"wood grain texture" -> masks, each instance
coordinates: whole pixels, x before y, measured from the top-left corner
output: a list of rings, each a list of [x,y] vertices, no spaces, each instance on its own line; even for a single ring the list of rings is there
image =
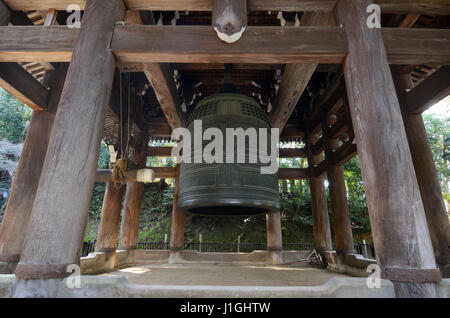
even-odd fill
[[[119,249],[126,250],[131,250],[136,249],[138,237],[140,215],[144,190],[144,184],[140,182],[127,182],[123,210],[123,214],[120,227],[120,232]],[[147,135],[143,135],[135,137],[140,146],[134,148],[131,155],[138,169],[145,168],[146,162],[146,155],[149,138]]]
[[[27,105],[34,110],[39,111],[44,111],[47,107],[47,103],[48,93],[47,89],[22,67],[16,63],[8,62],[10,63],[0,63],[0,87],[6,90],[13,96]]]
[[[10,22],[10,17],[11,13],[9,9],[5,4],[4,2],[0,0],[0,26],[4,26],[9,24],[8,23]]]
[[[346,53],[346,45],[343,31],[339,28],[310,28],[248,27],[242,39],[232,45],[219,40],[212,28],[199,26],[163,26],[128,26],[126,27],[117,27],[113,38],[112,49],[117,57],[124,62],[168,62],[191,63],[280,63],[295,62],[306,63],[311,60],[319,60],[325,63],[341,63]]]
[[[321,156],[313,155],[312,152],[312,146],[310,141],[307,142],[308,156],[308,164],[310,172],[310,178],[309,182],[310,184],[311,200],[313,223],[314,247],[320,251],[328,251],[332,250],[331,232],[328,212],[327,199],[324,184],[324,178],[314,176],[314,170],[321,160]]]
[[[449,262],[450,226],[437,172],[434,162],[433,156],[423,120],[421,115],[409,114],[408,109],[409,107],[406,90],[411,87],[408,75],[402,74],[397,67],[391,67],[392,71],[405,127],[412,158],[428,224],[431,239],[437,260],[442,259],[448,260],[439,265],[445,265]]]
[[[278,179],[289,180],[304,180],[309,178],[309,173],[308,169],[304,168],[279,168],[278,171]]]
[[[185,219],[185,213],[178,209],[178,198],[180,178],[179,179],[180,172],[180,168],[178,164],[176,167],[176,178],[174,195],[172,215],[171,226],[170,245],[170,249],[175,251],[184,249]]]
[[[412,114],[421,114],[440,101],[450,95],[450,66],[443,66],[416,87],[409,91],[406,97],[408,107],[408,111]]]
[[[250,11],[277,11],[306,12],[316,11],[332,13],[338,1],[336,0],[248,0],[248,7]],[[394,13],[398,14],[411,13],[416,13],[436,15],[448,15],[450,12],[450,6],[447,0],[378,0],[374,1],[381,6],[383,13]],[[213,0],[125,0],[126,5],[128,10],[172,11],[212,11],[213,5]],[[32,0],[28,1],[18,0],[3,0],[9,5],[12,10],[18,10],[22,11],[33,10],[46,10],[53,8],[60,10],[66,10],[67,6],[71,4],[79,5],[82,10],[85,8],[86,0]]]
[[[399,104],[392,78],[380,30],[366,28],[366,8],[373,2],[369,0],[340,0],[337,9],[339,20],[345,27],[349,48],[349,53],[344,66],[344,72],[350,109],[359,152],[362,173],[378,264],[383,267],[432,269],[436,268],[433,250],[428,230],[422,201],[415,174]],[[436,284],[431,283],[420,287],[422,297],[437,297]],[[410,296],[418,296],[412,290],[420,286],[411,283]]]
[[[185,121],[181,109],[180,99],[173,77],[173,71],[170,64],[152,63],[144,63],[144,72],[148,80],[153,88],[159,103],[168,123],[172,129],[185,126]]]
[[[355,253],[351,224],[349,208],[343,167],[340,165],[330,164],[327,170],[328,187],[329,191],[333,224],[333,229],[337,253]],[[324,133],[326,140],[325,155],[327,160],[333,161],[333,151],[337,150],[339,146],[339,139],[330,137],[327,129],[324,129]]]
[[[280,148],[279,151],[279,158],[306,158],[306,153],[305,149],[299,148]],[[147,156],[154,157],[171,157],[172,147],[149,147],[147,151]]]
[[[212,63],[251,63],[272,64],[289,63],[312,64],[339,64],[343,62],[348,50],[343,28],[333,27],[249,27],[241,40],[231,45],[219,40],[209,26],[116,26],[112,43],[112,50],[122,63],[129,62]],[[0,62],[25,62],[31,60],[53,62],[69,61],[79,31],[60,26],[44,27],[24,27],[0,27]],[[418,29],[395,29],[382,29],[384,40],[390,63],[395,64],[450,64],[450,30]]]
[[[116,188],[113,182],[108,182],[106,186],[102,207],[101,220],[99,225],[95,250],[97,252],[111,251],[116,249],[117,244],[117,240],[119,236],[119,231],[121,215],[123,194],[125,190],[124,186]]]
[[[286,123],[291,116],[291,115],[317,67],[317,64],[288,64],[285,68],[279,91],[276,97],[273,110],[268,117],[272,127],[278,128],[282,131]],[[304,27],[309,26],[331,26],[335,25],[333,15],[329,15],[316,13],[310,13],[306,12],[301,19],[300,25]]]
[[[84,231],[83,227],[86,222],[94,181],[107,106],[111,92],[114,70],[114,56],[107,50],[115,22],[123,19],[125,11],[122,1],[118,0],[105,1],[99,0],[89,0],[83,18],[83,22],[63,89],[50,140],[33,208],[32,216],[21,262],[18,267],[22,267],[24,274],[30,264],[77,264],[76,257]]]
[[[136,182],[127,182],[126,189],[125,199],[124,204],[124,210],[120,228],[120,237],[118,249],[123,250],[132,250],[136,249],[139,227],[140,212],[142,203],[144,184]]]
[[[280,212],[274,212],[276,213],[266,214],[266,229],[267,247],[268,251],[279,252],[283,250],[282,241],[281,220],[281,216]]]
[[[59,69],[52,74],[49,80],[49,84],[51,88],[48,111],[34,111],[31,118],[23,148],[13,180],[3,220],[0,229],[0,261],[8,257],[8,255],[21,255],[27,232],[25,230],[29,223],[36,194],[45,158],[55,116],[67,71],[67,65],[61,65]]]

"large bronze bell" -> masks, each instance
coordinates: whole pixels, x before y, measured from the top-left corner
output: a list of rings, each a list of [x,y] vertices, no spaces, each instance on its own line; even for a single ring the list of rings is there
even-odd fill
[[[246,154],[246,163],[226,163],[225,158],[223,163],[206,163],[203,159],[202,163],[180,163],[180,184],[178,202],[178,208],[182,211],[194,214],[213,215],[247,215],[264,214],[279,211],[280,205],[278,190],[278,181],[277,174],[261,174],[260,168],[263,164],[259,160],[255,163],[249,163],[248,156],[251,147],[258,146],[247,141],[245,150]],[[226,139],[226,128],[241,128],[245,130],[250,127],[258,128],[268,128],[269,137],[270,141],[270,126],[265,112],[255,100],[244,95],[233,93],[234,89],[231,79],[231,70],[226,76],[224,86],[220,92],[200,101],[193,111],[188,121],[188,129],[193,137],[194,133],[194,120],[202,120],[202,134],[207,128],[214,127],[220,129]],[[204,148],[210,141],[203,141]],[[224,139],[224,157],[226,152]]]

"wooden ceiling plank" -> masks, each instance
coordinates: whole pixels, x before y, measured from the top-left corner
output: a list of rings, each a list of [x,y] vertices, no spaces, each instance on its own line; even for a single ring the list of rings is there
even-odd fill
[[[302,12],[309,12],[314,11],[332,13],[338,0],[248,0],[248,7],[250,11],[279,11]],[[383,13],[396,14],[418,13],[432,15],[448,15],[450,12],[450,5],[447,0],[375,0],[374,2],[380,5]],[[213,0],[125,0],[128,10],[172,11],[212,11],[213,4]],[[26,11],[29,10],[47,10],[50,8],[54,8],[58,10],[66,10],[70,4],[78,5],[82,11],[86,5],[86,0],[30,0],[26,1],[20,0],[3,0],[12,10]]]

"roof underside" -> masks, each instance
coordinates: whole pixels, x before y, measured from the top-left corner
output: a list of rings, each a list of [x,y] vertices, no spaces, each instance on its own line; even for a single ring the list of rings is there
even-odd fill
[[[223,65],[217,64],[172,64],[174,80],[177,84],[178,92],[180,96],[180,106],[186,118],[200,100],[217,92],[221,86],[224,73]],[[233,79],[240,93],[252,97],[260,103],[261,107],[269,113],[272,109],[285,67],[283,64],[234,64],[233,69]],[[151,139],[156,140],[169,139],[168,125],[154,92],[144,73],[138,69],[122,68],[123,78],[122,85],[131,86],[140,96],[140,103],[141,111],[137,111],[138,116],[146,116],[150,117],[151,133]],[[316,70],[299,100],[286,126],[303,130],[305,121],[313,111],[318,99],[327,92],[335,74],[341,72],[340,65],[319,65]],[[205,11],[193,11],[169,12],[153,11],[155,23],[166,25],[211,25],[212,13]],[[249,26],[280,26],[281,20],[278,12],[257,11],[248,13],[248,22]],[[414,18],[414,22],[408,27],[417,28],[437,28],[441,29],[450,28],[450,16],[428,16],[422,15]],[[104,131],[104,140],[110,144],[119,144],[119,121],[117,115],[108,110]],[[437,65],[409,65],[404,67],[410,74],[414,85],[418,85],[440,67]],[[52,66],[31,61],[21,65],[37,79],[43,82],[46,70]],[[382,27],[398,27],[408,15],[402,15],[384,14],[382,18]],[[36,25],[43,25],[48,11],[25,11],[28,18]],[[283,16],[285,25],[295,25],[302,17],[303,13],[285,12]],[[301,141],[302,137],[287,132],[282,136],[281,141]],[[67,13],[61,11],[55,24],[65,24]],[[348,116],[348,110],[345,106],[340,109],[337,114],[338,119]],[[352,135],[351,126],[343,132],[342,139]]]

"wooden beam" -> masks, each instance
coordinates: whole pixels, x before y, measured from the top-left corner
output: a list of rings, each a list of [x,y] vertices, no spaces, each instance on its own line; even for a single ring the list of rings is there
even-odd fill
[[[34,61],[39,62],[43,61],[52,62],[70,62],[71,58],[80,29],[70,29],[65,26],[37,27],[35,26],[8,26],[6,27],[0,27],[0,62],[27,62]]]
[[[247,0],[213,0],[212,22],[212,26],[221,40],[227,43],[233,43],[239,40],[242,36],[247,27]]]
[[[306,150],[302,148],[279,148],[279,158],[306,158],[307,156]]]
[[[172,216],[171,225],[170,248],[170,254],[169,263],[173,263],[179,261],[180,258],[178,254],[180,250],[184,249],[185,235],[185,214],[178,207],[178,203],[180,183],[180,165],[178,164],[175,169],[175,189],[174,194]]]
[[[256,64],[291,63],[301,63],[310,64],[314,63],[337,64],[342,63],[347,54],[348,50],[343,28],[335,27],[248,27],[244,37],[232,45],[220,41],[208,27],[202,26],[116,26],[111,48],[118,59],[124,62],[217,63],[252,63]],[[54,26],[50,27],[0,27],[0,62],[20,62],[35,61],[64,62],[70,60],[73,48],[78,35],[79,29],[70,29],[64,26]],[[450,29],[405,29],[389,28],[382,30],[389,59],[392,64],[450,64]]]
[[[67,276],[65,272],[68,264],[76,263],[88,216],[89,205],[95,180],[95,175],[98,159],[106,110],[111,92],[114,72],[114,58],[107,50],[115,23],[124,19],[125,8],[121,0],[111,0],[107,3],[101,0],[89,0],[83,18],[83,27],[80,32],[74,52],[74,57],[69,67],[49,142],[48,148],[37,191],[21,261],[15,270],[18,279],[62,278]],[[35,295],[56,295],[56,291],[47,289]],[[54,27],[41,27],[48,30]]]
[[[174,167],[151,167],[150,169],[154,170],[155,172],[155,177],[158,178],[162,179],[163,178],[167,179],[172,178],[176,178],[177,174],[176,168]]]
[[[313,172],[314,177],[320,178],[324,177],[324,175],[327,171],[328,170],[330,165],[330,161],[328,160],[324,160],[322,161],[314,167]]]
[[[306,157],[306,153],[305,149],[301,148],[280,148],[279,151],[279,158],[304,158]],[[148,147],[147,152],[147,156],[154,157],[171,157],[172,147]]]
[[[158,177],[155,170],[151,169],[135,169],[131,170],[125,171],[124,175],[127,182],[144,182],[144,178],[146,182],[153,182],[155,178],[159,178]],[[95,182],[112,182],[113,178],[112,175],[114,170],[110,169],[97,169],[95,177]]]
[[[11,12],[9,9],[5,4],[4,2],[0,0],[0,26],[4,26],[9,24]]]
[[[0,86],[12,95],[36,111],[44,111],[47,107],[47,102],[48,90],[32,76],[22,67],[16,63],[0,63]]]
[[[439,266],[444,277],[449,276],[445,267],[449,268],[450,258],[448,246],[450,242],[450,225],[448,221],[448,216],[432,152],[423,119],[421,115],[411,114],[408,111],[408,105],[406,99],[406,90],[413,86],[409,73],[400,72],[400,67],[391,66],[391,70],[396,88],[408,140],[417,180],[418,182],[425,211],[430,235],[433,246],[437,264]]]
[[[295,180],[301,180],[308,179],[309,177],[309,172],[308,168],[279,168],[278,173],[278,179]]]
[[[182,71],[201,70],[224,70],[224,63],[213,63],[209,64],[203,63],[173,63],[172,68]],[[234,70],[274,70],[283,69],[284,65],[282,64],[260,64],[238,63],[233,63],[232,68]]]
[[[302,12],[310,12],[315,11],[332,13],[338,0],[248,0],[248,7],[249,11],[279,11]],[[377,0],[374,2],[380,5],[383,13],[401,14],[412,13],[417,13],[435,15],[448,15],[450,12],[450,6],[447,0]],[[172,11],[212,11],[213,2],[210,0],[124,0],[128,10]],[[66,10],[69,4],[73,4],[78,5],[83,11],[87,0],[32,0],[28,1],[18,0],[3,0],[13,10],[25,11],[30,10],[47,10],[50,8],[54,8],[58,10]]]
[[[396,297],[437,297],[437,286],[440,279],[427,226],[425,215],[398,100],[391,74],[381,31],[376,29],[366,28],[367,8],[373,0],[340,0],[336,10],[339,22],[345,26],[346,34],[349,47],[349,53],[344,66],[344,71],[350,111],[352,115],[353,127],[357,142],[362,174],[378,263],[381,268],[382,277],[393,281]],[[398,29],[399,33],[412,30],[406,29]],[[418,276],[424,277],[418,284]]]
[[[146,63],[144,66],[144,72],[148,80],[152,85],[161,108],[171,128],[174,129],[185,126],[185,121],[181,111],[180,100],[173,78],[173,70],[169,64],[153,63]]]
[[[343,164],[354,157],[358,154],[356,144],[352,143],[354,142],[352,141],[345,143],[334,152],[332,156],[333,164],[336,165],[341,165]]]
[[[27,228],[31,215],[35,197],[44,163],[56,113],[67,70],[67,65],[60,65],[58,70],[49,75],[48,82],[51,89],[47,111],[34,111],[31,117],[22,151],[19,160],[14,176],[10,192],[9,191],[8,201],[0,229],[0,261],[10,263],[19,261],[26,237],[27,232],[22,229]]]
[[[288,64],[285,68],[278,93],[275,99],[274,107],[269,116],[269,120],[273,128],[278,128],[282,131],[286,123],[291,116],[298,102],[316,69],[318,64]],[[317,13],[305,13],[302,18],[300,24],[302,26],[330,26],[335,25],[334,16]]]
[[[171,157],[171,154],[173,147],[148,147],[147,152],[147,156],[152,157]]]
[[[407,93],[406,100],[407,98],[408,112],[414,114],[420,114],[449,95],[450,95],[450,66],[443,66],[416,87]]]
[[[171,128],[174,129],[178,127],[184,127],[185,125],[184,119],[182,115],[179,96],[173,77],[173,71],[170,64],[150,63],[143,63],[142,67],[145,74],[154,91],[161,108]],[[143,25],[144,23],[140,13],[138,11],[131,14],[127,14],[126,19],[127,23],[133,25]],[[150,11],[148,15],[150,24],[154,25],[155,23],[153,15]]]
[[[343,73],[337,73],[328,90],[326,94],[321,97],[315,105],[314,109],[311,114],[308,118],[304,120],[304,125],[311,134],[317,133],[321,128],[321,122],[324,117],[334,114],[344,105],[345,91],[345,85],[343,81]]]
[[[345,57],[347,49],[342,28],[308,28],[248,27],[244,37],[239,41],[231,45],[219,40],[209,27],[197,26],[188,26],[184,27],[176,26],[127,26],[123,27],[116,27],[112,45],[112,49],[117,58],[124,62],[145,62],[218,63],[286,63],[293,62],[306,63],[316,61],[322,63],[341,63]]]

